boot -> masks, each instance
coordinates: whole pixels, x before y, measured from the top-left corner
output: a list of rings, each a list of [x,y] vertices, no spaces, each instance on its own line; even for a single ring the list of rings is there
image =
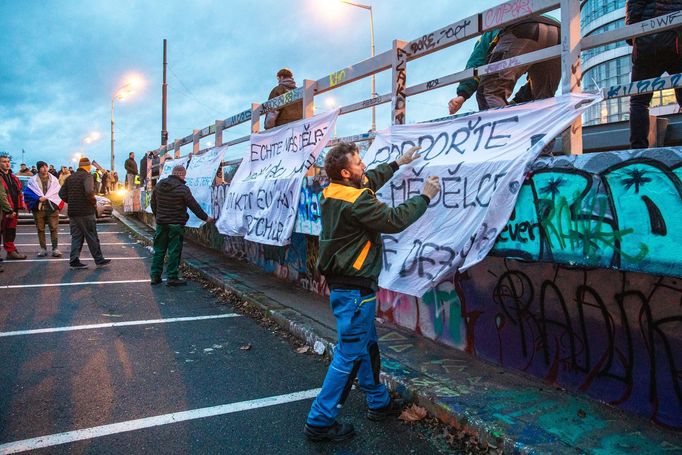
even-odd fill
[[[40,248],[40,249],[37,255],[39,257],[43,257],[47,256],[47,252],[46,248]]]
[[[314,441],[326,441],[337,442],[349,439],[355,435],[353,426],[350,424],[335,422],[333,425],[326,427],[321,427],[310,425],[306,422],[304,429],[304,433],[309,440]]]
[[[62,254],[58,248],[53,248],[52,251],[52,257],[61,257],[62,255]]]
[[[16,260],[22,260],[26,259],[26,255],[24,255],[18,252],[18,250],[14,250],[12,251],[7,253],[7,259]]]
[[[367,410],[367,418],[374,421],[382,421],[388,418],[400,415],[405,404],[404,399],[391,399],[391,403],[383,408],[377,409],[371,409],[371,408]]]

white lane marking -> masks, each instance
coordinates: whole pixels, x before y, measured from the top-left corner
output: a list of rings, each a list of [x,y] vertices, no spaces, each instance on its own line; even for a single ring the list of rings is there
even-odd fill
[[[115,245],[133,245],[140,244],[137,242],[120,242],[112,243],[100,242],[100,245],[110,245],[108,246]],[[16,244],[15,242],[15,246],[20,246],[24,247],[31,246],[40,246],[40,244],[39,243],[21,244]]]
[[[2,265],[18,264],[30,262],[50,262],[69,261],[69,258],[46,258],[44,259],[35,259],[15,260],[11,260],[3,261]],[[151,259],[153,256],[145,256],[143,257],[109,257],[106,259],[117,260],[138,260]],[[91,261],[95,259],[86,257],[79,260],[84,261]]]
[[[97,231],[98,234],[123,234],[127,232],[119,231]],[[16,235],[36,235],[37,237],[37,232],[28,233],[18,232],[17,231]],[[67,231],[61,231],[63,232],[58,232],[59,235],[69,235],[71,234]],[[46,230],[46,236],[49,236],[49,230]]]
[[[151,279],[145,279],[141,280],[127,280],[105,281],[91,281],[85,282],[63,283],[30,284],[22,285],[0,285],[0,289],[8,289],[31,288],[49,287],[70,286],[78,286],[96,284],[114,284],[137,283],[149,283]]]
[[[272,406],[314,398],[320,392],[321,388],[317,388],[299,392],[216,406],[172,413],[88,428],[11,442],[0,445],[0,454],[9,454],[49,447],[105,436],[191,420],[222,415]]]
[[[73,326],[57,327],[37,329],[13,331],[9,332],[0,332],[0,337],[5,337],[21,335],[27,335],[70,331],[127,326],[155,324],[192,321],[226,318],[240,317],[240,314],[232,313],[225,313],[227,314],[201,316],[170,318],[163,319],[141,320],[125,321],[104,323]]]

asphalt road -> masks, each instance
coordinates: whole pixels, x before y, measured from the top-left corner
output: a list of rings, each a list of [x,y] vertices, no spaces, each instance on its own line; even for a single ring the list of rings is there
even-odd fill
[[[91,266],[84,270],[70,270],[66,260],[36,258],[39,248],[33,226],[20,226],[16,243],[29,261],[6,261],[0,278],[0,454],[27,450],[43,454],[77,453],[102,454],[162,453],[167,454],[319,454],[417,454],[440,453],[443,443],[430,437],[423,426],[412,426],[396,420],[379,423],[366,420],[362,393],[354,390],[341,416],[355,425],[358,434],[352,440],[339,444],[307,442],[301,431],[315,391],[321,385],[326,367],[320,356],[296,353],[294,345],[220,301],[194,281],[184,288],[152,287],[147,280],[151,253],[132,239],[122,225],[114,222],[97,225],[104,255],[114,260],[107,268],[96,269],[86,247],[81,259]],[[68,255],[68,225],[60,225],[60,250]]]

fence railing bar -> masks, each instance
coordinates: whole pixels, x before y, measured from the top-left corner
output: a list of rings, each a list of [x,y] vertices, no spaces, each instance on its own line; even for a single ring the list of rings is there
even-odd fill
[[[662,90],[677,88],[682,88],[682,73],[664,77],[660,77],[649,79],[603,88],[602,93],[605,99],[611,99],[654,92]]]
[[[372,98],[366,99],[356,103],[341,107],[339,115],[342,115],[357,111],[374,106],[391,102],[392,96],[390,93]]]
[[[613,30],[585,37],[581,41],[581,50],[585,50],[616,42],[625,40],[628,38],[641,36],[657,32],[668,30],[682,26],[682,11],[676,11],[671,13]]]

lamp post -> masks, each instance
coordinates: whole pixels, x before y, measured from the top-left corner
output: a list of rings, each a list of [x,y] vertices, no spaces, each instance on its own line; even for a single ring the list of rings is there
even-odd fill
[[[341,2],[349,5],[358,7],[369,11],[370,19],[371,48],[371,57],[375,57],[375,40],[374,36],[373,15],[372,5],[366,5],[359,3],[347,0],[338,0]],[[371,131],[376,131],[376,106],[372,105],[372,122]],[[371,98],[375,98],[377,96],[375,86],[375,76],[374,73],[371,77]]]
[[[134,94],[134,89],[142,84],[142,80],[135,76],[129,78],[127,82],[114,91],[111,101],[111,172],[115,172],[115,143],[114,128],[115,124],[114,119],[115,99],[124,100],[129,95]]]

